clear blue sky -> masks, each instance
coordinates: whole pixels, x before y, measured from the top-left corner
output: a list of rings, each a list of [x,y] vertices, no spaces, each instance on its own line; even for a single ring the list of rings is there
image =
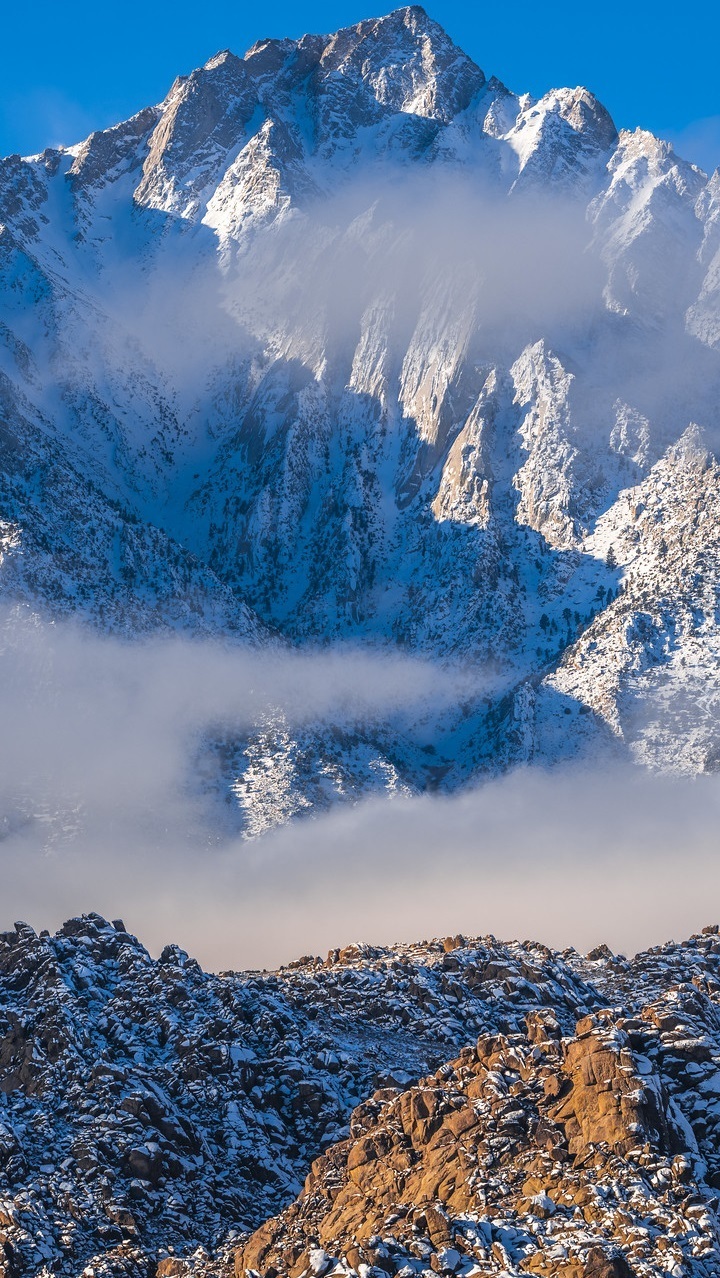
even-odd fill
[[[163,97],[176,74],[189,72],[222,47],[242,54],[257,38],[329,31],[396,6],[371,0],[294,0],[272,0],[262,5],[195,0],[122,0],[107,5],[95,0],[9,0],[3,7],[0,41],[0,154],[34,152],[49,144],[76,142],[93,129],[106,126]],[[554,4],[523,0],[478,4],[468,0],[427,0],[426,9],[483,68],[516,90],[539,95],[554,86],[584,84],[597,94],[622,128],[641,125],[673,140],[682,154],[706,167],[720,163],[720,77],[718,73],[720,6],[710,0],[689,0],[675,6],[659,0],[606,0],[590,5],[580,0],[555,0]]]

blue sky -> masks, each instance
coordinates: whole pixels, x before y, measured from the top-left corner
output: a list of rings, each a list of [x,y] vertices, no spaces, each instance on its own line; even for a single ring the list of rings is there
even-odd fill
[[[187,73],[223,47],[241,53],[258,38],[330,30],[393,8],[373,0],[298,0],[294,3],[272,0],[259,7],[218,0],[205,4],[183,0],[122,0],[122,4],[102,5],[95,0],[36,0],[35,4],[14,2],[4,7],[0,51],[0,154],[35,152],[48,144],[71,143],[162,98],[176,74]],[[707,0],[688,0],[681,6],[647,0],[610,0],[594,5],[558,0],[550,6],[533,0],[479,4],[461,0],[428,0],[425,7],[488,74],[495,74],[513,89],[539,95],[553,86],[584,84],[596,93],[621,127],[643,126],[673,140],[681,154],[707,168],[720,163],[720,78],[717,71],[720,7]]]

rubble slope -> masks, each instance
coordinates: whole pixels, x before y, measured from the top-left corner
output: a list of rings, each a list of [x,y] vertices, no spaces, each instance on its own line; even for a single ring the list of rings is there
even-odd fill
[[[174,945],[155,959],[121,926],[91,915],[69,921],[53,938],[20,923],[0,937],[0,1221],[6,1278],[22,1275],[111,1278],[181,1275],[344,1273],[522,1273],[586,1275],[666,1274],[711,1275],[719,1263],[716,1214],[720,1174],[720,942],[716,930],[627,959],[601,947],[587,956],[550,950],[542,944],[456,937],[386,948],[355,944],[266,973],[207,973]]]

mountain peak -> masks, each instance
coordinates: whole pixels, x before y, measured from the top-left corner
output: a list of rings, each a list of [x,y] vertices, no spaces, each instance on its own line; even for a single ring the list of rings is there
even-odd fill
[[[241,59],[229,49],[222,49],[205,62],[203,66],[203,70],[213,70],[224,65],[240,63]]]
[[[454,44],[443,28],[419,6],[406,6],[377,19],[370,19],[341,30],[329,38],[322,56],[322,66],[326,71],[357,75],[370,87],[381,104],[402,112],[434,117],[447,121],[465,108],[486,82],[484,74],[470,58]]]
[[[379,787],[410,793],[441,781],[448,791],[487,770],[532,757],[555,758],[604,726],[622,724],[634,629],[622,619],[640,600],[604,562],[609,545],[620,562],[660,563],[650,524],[629,513],[649,505],[677,528],[664,483],[703,486],[715,511],[715,470],[699,471],[687,439],[676,459],[668,450],[690,420],[705,428],[708,449],[718,437],[718,189],[649,134],[617,135],[608,114],[585,88],[554,89],[538,101],[511,93],[483,73],[420,6],[407,6],[328,35],[260,41],[242,58],[225,49],[176,84],[164,102],[66,152],[0,164],[0,381],[4,418],[19,441],[3,478],[0,547],[4,591],[53,609],[109,618],[136,617],[136,627],[186,622],[174,583],[202,594],[197,624],[261,635],[264,622],[293,642],[363,636],[444,659],[449,652],[498,664],[521,691],[491,709],[477,704],[466,744],[442,755],[447,728],[437,726],[434,762],[414,736],[369,724],[359,744],[319,723],[297,732],[260,721],[216,768],[239,828],[256,833],[298,812]],[[656,585],[674,562],[690,582],[720,520],[699,517],[668,549]],[[685,737],[681,754],[699,771],[715,756],[710,726]],[[677,626],[683,628],[688,587],[675,583]],[[39,456],[53,478],[47,494],[33,483]],[[605,540],[599,560],[588,542],[598,526]],[[612,655],[597,670],[600,630]],[[118,515],[118,491],[136,524]],[[577,733],[558,726],[577,713]]]

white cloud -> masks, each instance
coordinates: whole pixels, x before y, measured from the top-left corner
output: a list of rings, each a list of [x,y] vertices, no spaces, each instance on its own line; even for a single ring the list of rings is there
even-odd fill
[[[282,705],[291,723],[320,714],[330,720],[353,712],[382,716],[452,699],[478,672],[443,672],[428,663],[355,651],[261,654],[204,643],[160,641],[132,645],[95,637],[70,627],[5,623],[0,661],[3,728],[0,738],[0,788],[6,824],[0,847],[5,921],[24,916],[36,926],[56,926],[67,916],[92,909],[124,920],[154,950],[175,939],[211,967],[268,966],[354,939],[384,942],[459,931],[535,937],[549,943],[587,948],[603,940],[626,951],[697,929],[719,900],[720,872],[716,855],[720,786],[716,780],[671,781],[624,769],[521,770],[453,797],[372,800],[282,828],[252,843],[220,838],[207,811],[187,790],[187,770],[195,735],[216,722],[246,724],[269,702]],[[48,818],[59,809],[65,812],[64,837],[47,842]]]

